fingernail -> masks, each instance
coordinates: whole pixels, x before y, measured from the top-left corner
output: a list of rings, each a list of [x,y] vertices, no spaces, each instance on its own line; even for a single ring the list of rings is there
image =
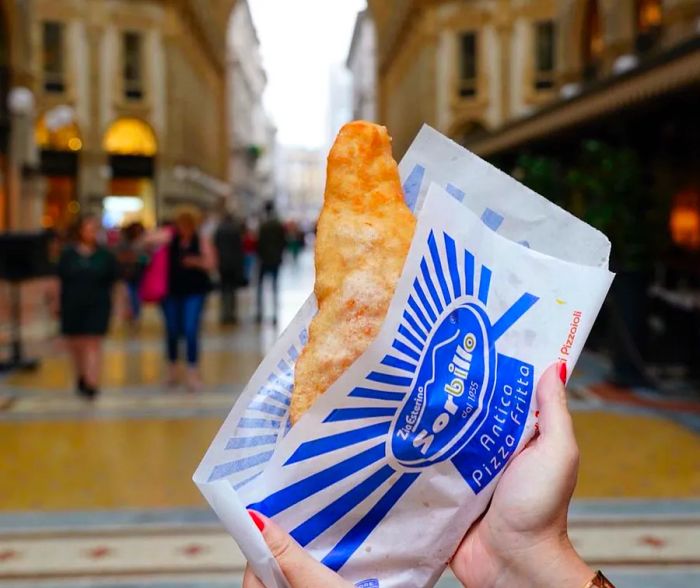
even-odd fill
[[[535,417],[538,418],[540,414],[540,412],[541,411],[537,410],[535,412]]]
[[[564,385],[566,383],[567,373],[567,366],[565,362],[561,362],[559,368],[559,375],[560,379]]]
[[[264,521],[262,519],[259,514],[254,511],[248,509],[248,513],[251,518],[260,532],[263,532],[265,525]]]

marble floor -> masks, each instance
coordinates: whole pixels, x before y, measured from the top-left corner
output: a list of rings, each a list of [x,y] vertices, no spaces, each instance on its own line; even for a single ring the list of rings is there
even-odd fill
[[[160,317],[154,308],[148,309],[138,333],[116,320],[105,347],[103,393],[94,404],[87,404],[74,396],[69,362],[59,340],[44,340],[31,348],[42,360],[38,371],[5,375],[0,384],[0,586],[74,587],[183,587],[238,586],[244,561],[234,542],[221,529],[191,481],[192,472],[240,391],[264,354],[310,292],[313,284],[313,263],[308,254],[282,270],[280,325],[252,323],[251,292],[240,294],[241,323],[234,327],[218,327],[216,301],[212,297],[206,316],[202,366],[206,389],[198,395],[162,387],[162,349]],[[582,456],[580,477],[571,514],[571,535],[579,550],[592,564],[603,567],[621,588],[700,587],[700,402],[662,397],[643,390],[615,390],[604,384],[604,359],[588,354],[582,359],[570,385],[571,404]],[[439,586],[457,586],[448,575]]]

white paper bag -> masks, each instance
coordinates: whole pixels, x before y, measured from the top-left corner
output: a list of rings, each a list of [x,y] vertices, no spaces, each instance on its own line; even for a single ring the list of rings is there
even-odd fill
[[[426,126],[399,165],[408,204],[418,212],[418,224],[399,284],[378,338],[290,430],[287,416],[293,381],[293,369],[317,306],[311,297],[259,367],[217,435],[193,478],[268,588],[282,588],[287,584],[244,508],[249,507],[272,517],[316,558],[363,588],[421,587],[434,585],[467,529],[486,507],[504,467],[532,436],[535,410],[534,390],[541,373],[553,362],[564,359],[572,370],[613,278],[607,267],[610,245],[602,234],[552,204]]]

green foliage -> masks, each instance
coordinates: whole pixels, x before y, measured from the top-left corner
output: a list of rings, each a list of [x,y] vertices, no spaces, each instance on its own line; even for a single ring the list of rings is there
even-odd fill
[[[246,151],[248,156],[253,162],[257,161],[259,157],[263,154],[263,148],[260,146],[255,144],[251,144],[247,146]]]
[[[564,168],[556,158],[528,155],[519,157],[518,166],[521,181],[537,192],[562,206],[605,233],[611,240],[613,248],[613,258],[618,269],[634,271],[649,268],[655,243],[659,233],[658,219],[652,207],[650,191],[640,159],[632,149],[615,147],[596,140],[588,140],[581,143],[575,163]]]
[[[517,163],[517,179],[536,192],[561,206],[566,207],[566,187],[563,181],[564,177],[562,168],[559,162],[553,158],[526,153],[519,157]]]
[[[644,171],[638,156],[632,149],[613,147],[599,141],[589,140],[582,143],[576,166],[568,171],[566,181],[572,193],[579,195],[583,205],[582,218],[608,235],[613,245],[613,258],[622,270],[638,270],[648,266],[654,237],[657,233],[652,228],[652,219],[650,207],[650,192],[644,180]]]

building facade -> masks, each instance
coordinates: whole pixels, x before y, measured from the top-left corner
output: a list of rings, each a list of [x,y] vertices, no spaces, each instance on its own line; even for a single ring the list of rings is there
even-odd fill
[[[612,268],[617,272],[602,324],[610,333],[603,346],[612,353],[617,381],[628,384],[649,384],[649,369],[683,368],[680,372],[700,376],[700,338],[695,327],[700,315],[700,195],[700,21],[700,0],[502,0],[385,2],[369,0],[377,27],[380,117],[394,137],[395,154],[400,157],[423,122],[427,122],[605,232],[612,242]]]
[[[352,99],[353,119],[358,120],[377,121],[376,89],[377,81],[376,72],[377,68],[376,53],[376,32],[371,12],[366,9],[358,13],[348,54],[346,65],[352,76]]]
[[[326,159],[322,150],[297,147],[280,146],[278,159],[279,179],[281,188],[278,199],[278,206],[285,218],[299,222],[302,226],[307,227],[315,223],[323,203],[326,171]]]
[[[457,140],[482,130],[497,128],[506,121],[533,111],[556,97],[554,74],[557,53],[554,22],[557,8],[555,0],[487,0],[430,2],[416,0],[409,2],[369,2],[377,29],[378,88],[380,118],[391,130],[397,155],[402,154],[424,121]]]
[[[232,13],[228,31],[228,83],[230,150],[229,173],[232,183],[232,204],[241,214],[250,215],[260,211],[264,202],[275,197],[274,166],[276,131],[264,108],[263,95],[267,82],[260,51],[260,45],[247,0],[239,0]]]
[[[207,208],[229,193],[227,159],[225,57],[226,24],[234,0],[216,0],[205,7],[196,1],[162,0],[92,2],[88,0],[3,0],[16,13],[22,10],[29,26],[16,33],[26,55],[27,70],[21,81],[33,97],[30,143],[34,146],[35,160],[27,159],[33,171],[25,180],[19,195],[21,202],[7,225],[15,227],[63,227],[77,211],[98,213],[109,226],[137,218],[149,226],[168,216],[176,204],[187,201]]]
[[[352,81],[351,74],[342,63],[332,64],[329,70],[328,102],[327,123],[326,148],[330,149],[341,127],[348,122],[352,120],[353,115],[352,100]]]

